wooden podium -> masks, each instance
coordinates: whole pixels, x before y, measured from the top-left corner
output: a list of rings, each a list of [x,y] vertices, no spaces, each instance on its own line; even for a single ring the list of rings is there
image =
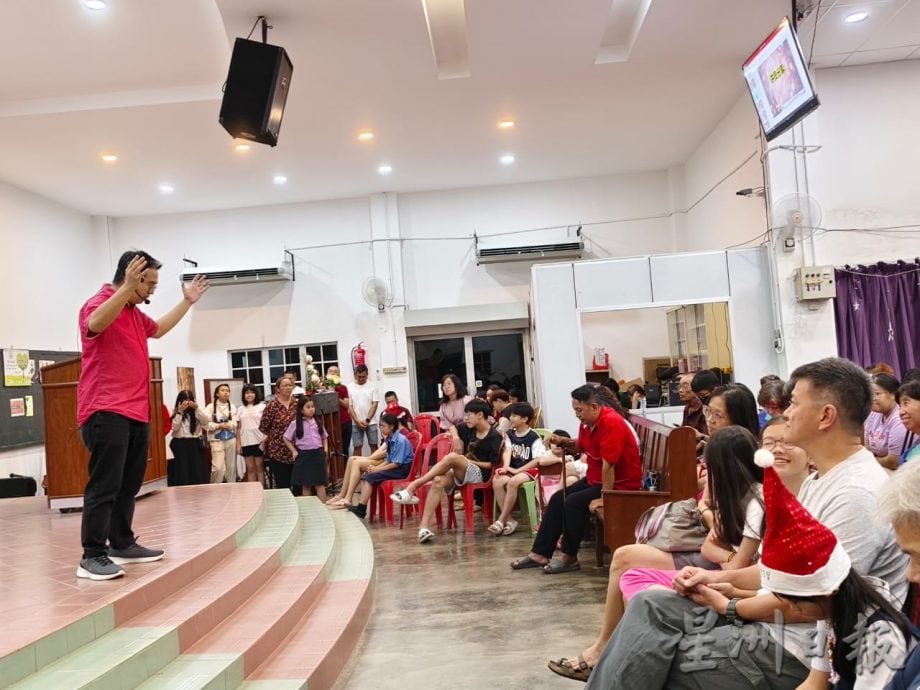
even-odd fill
[[[42,368],[42,385],[44,401],[45,445],[47,476],[47,492],[49,507],[53,509],[82,507],[83,494],[88,477],[89,453],[83,444],[77,421],[77,386],[81,371],[80,357]],[[151,356],[149,394],[151,414],[147,472],[139,496],[166,486],[166,464],[165,441],[163,430],[161,358]]]
[[[344,478],[345,457],[343,453],[344,444],[342,437],[342,430],[340,420],[340,409],[338,395],[335,391],[315,391],[312,396],[315,404],[316,416],[320,424],[326,431],[329,436],[328,477],[328,482],[330,486]]]

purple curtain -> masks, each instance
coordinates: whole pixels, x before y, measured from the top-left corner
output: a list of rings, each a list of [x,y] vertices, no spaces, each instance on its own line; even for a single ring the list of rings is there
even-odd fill
[[[864,367],[880,362],[889,363],[899,379],[907,369],[920,366],[920,258],[910,262],[880,263],[869,266],[849,266],[836,270],[837,296],[835,302],[835,316],[839,354]]]

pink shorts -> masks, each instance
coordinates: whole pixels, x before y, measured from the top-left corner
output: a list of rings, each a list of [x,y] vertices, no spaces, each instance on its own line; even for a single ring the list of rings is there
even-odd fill
[[[620,590],[625,600],[629,601],[637,594],[647,589],[653,585],[660,585],[672,590],[672,582],[679,571],[648,568],[633,568],[624,572],[620,579]]]

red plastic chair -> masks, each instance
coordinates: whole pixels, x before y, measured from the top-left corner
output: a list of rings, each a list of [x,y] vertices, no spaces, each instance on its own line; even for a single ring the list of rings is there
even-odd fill
[[[483,515],[488,525],[492,524],[494,515],[493,511],[494,499],[490,473],[490,480],[480,483],[463,485],[448,496],[448,514],[447,529],[457,526],[456,512],[454,508],[454,498],[458,492],[462,494],[465,506],[465,533],[474,533],[474,491],[481,488],[484,494],[483,499]]]
[[[429,414],[419,414],[414,417],[414,422],[416,430],[421,433],[423,446],[427,446],[430,441],[440,433],[440,419],[438,416]]]
[[[423,458],[414,479],[428,471],[430,467],[452,452],[453,440],[450,434],[445,432],[437,435],[427,444]],[[420,501],[417,505],[402,506],[400,513],[400,528],[402,528],[404,512],[402,508],[413,509],[420,515],[427,499],[430,484],[426,484],[419,488],[418,494]],[[413,480],[407,479],[394,483],[394,490],[404,488]],[[436,510],[436,520],[439,528],[442,524],[442,511],[439,504]]]
[[[370,522],[374,522],[375,510],[378,515],[380,521],[392,526],[394,522],[393,502],[388,499],[389,495],[395,491],[393,487],[397,482],[408,482],[418,475],[418,465],[420,456],[424,449],[421,442],[422,436],[418,431],[413,431],[406,434],[414,453],[413,460],[407,480],[386,480],[375,485],[372,491],[368,513]]]

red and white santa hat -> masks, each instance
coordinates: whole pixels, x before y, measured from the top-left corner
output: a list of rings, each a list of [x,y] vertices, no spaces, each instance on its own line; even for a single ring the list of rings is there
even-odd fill
[[[767,449],[759,449],[755,455],[755,463],[765,469],[763,486],[766,520],[766,526],[762,541],[762,553],[760,563],[762,586],[773,593],[802,596],[823,596],[835,592],[850,572],[851,560],[832,531],[816,520],[798,501],[785,486],[773,467],[773,455]]]

